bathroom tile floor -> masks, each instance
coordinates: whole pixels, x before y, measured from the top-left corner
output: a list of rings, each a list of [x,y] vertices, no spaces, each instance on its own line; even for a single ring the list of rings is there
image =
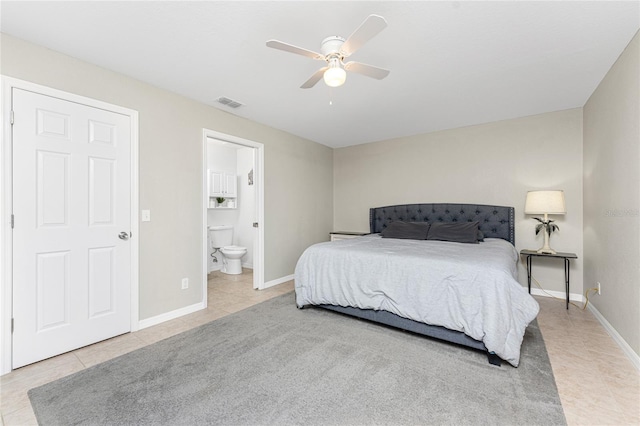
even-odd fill
[[[541,307],[538,320],[548,351],[568,425],[640,425],[640,374],[591,313],[573,306],[567,311],[562,300],[536,297]],[[216,272],[209,275],[208,284],[208,308],[140,331],[120,336],[18,369],[0,378],[0,407],[3,425],[33,425],[37,424],[26,392],[30,389],[131,351],[293,290],[293,280],[261,291],[253,290],[251,270],[244,270],[242,275],[232,276]]]

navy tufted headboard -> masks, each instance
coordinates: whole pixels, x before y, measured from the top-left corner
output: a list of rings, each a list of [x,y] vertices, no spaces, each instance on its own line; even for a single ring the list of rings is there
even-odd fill
[[[466,222],[479,221],[479,228],[487,238],[500,238],[506,240],[515,246],[514,207],[467,204],[430,203],[432,204],[412,204],[378,207],[370,209],[370,233],[380,233],[391,221],[422,222],[455,222],[462,221]]]

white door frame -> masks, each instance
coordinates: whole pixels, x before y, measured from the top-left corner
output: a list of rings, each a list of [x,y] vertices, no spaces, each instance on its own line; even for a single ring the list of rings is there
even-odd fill
[[[2,169],[0,176],[0,187],[3,195],[0,201],[0,375],[12,372],[12,334],[11,330],[13,285],[12,275],[13,245],[11,222],[11,215],[13,210],[12,195],[13,176],[12,167],[12,130],[11,121],[12,89],[16,88],[121,114],[131,118],[131,240],[131,332],[139,329],[139,284],[138,277],[139,265],[138,260],[139,244],[138,205],[139,184],[138,179],[138,112],[130,109],[114,105],[3,75],[1,79],[0,94],[0,115],[2,119],[2,139],[0,143],[0,165]]]
[[[207,129],[203,129],[203,145],[202,200],[202,230],[201,234],[203,237],[202,245],[203,261],[203,300],[205,307],[207,303],[208,246],[207,245],[207,211],[209,195],[208,194],[207,171],[208,167],[207,160],[207,139],[212,138],[256,149],[256,155],[254,161],[255,166],[254,171],[254,183],[256,191],[256,219],[258,223],[258,231],[257,242],[254,242],[255,251],[253,254],[253,285],[254,289],[262,290],[264,288],[264,145],[257,142]]]

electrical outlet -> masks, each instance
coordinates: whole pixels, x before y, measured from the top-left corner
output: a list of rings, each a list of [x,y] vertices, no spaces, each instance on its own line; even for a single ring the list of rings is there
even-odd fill
[[[600,295],[601,295],[601,283],[599,282],[597,282],[597,294]]]
[[[189,279],[187,278],[183,278],[181,282],[181,289],[188,289],[189,285]]]

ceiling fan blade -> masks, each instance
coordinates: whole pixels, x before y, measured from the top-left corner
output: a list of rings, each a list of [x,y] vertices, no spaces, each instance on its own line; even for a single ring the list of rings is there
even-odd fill
[[[320,69],[315,73],[301,86],[300,87],[304,89],[310,88],[314,86],[323,78],[324,72],[330,67],[324,67]]]
[[[385,78],[391,71],[385,69],[374,66],[352,61],[344,65],[345,70],[363,75],[380,80]]]
[[[378,15],[370,15],[365,20],[347,39],[342,46],[340,50],[345,57],[350,56],[364,44],[371,39],[386,27],[387,23],[385,19]]]
[[[322,54],[315,52],[296,46],[276,40],[268,40],[265,44],[269,47],[304,56],[314,59],[319,60],[326,60]]]

